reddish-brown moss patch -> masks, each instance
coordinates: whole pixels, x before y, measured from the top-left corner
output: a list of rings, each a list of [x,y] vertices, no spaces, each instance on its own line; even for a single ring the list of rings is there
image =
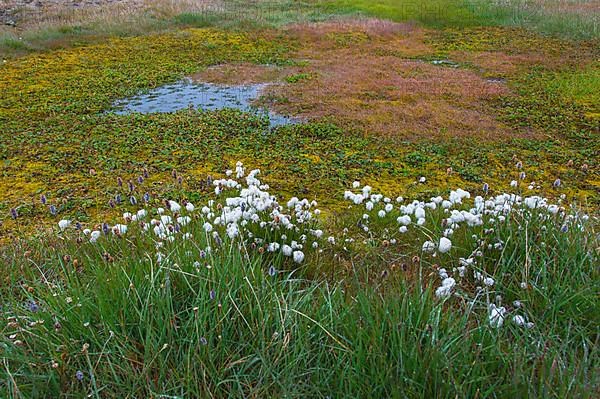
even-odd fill
[[[434,50],[425,43],[426,31],[413,25],[370,20],[357,20],[292,26],[288,31],[303,44],[296,54],[297,59],[306,60],[307,65],[300,72],[314,77],[299,84],[278,85],[267,88],[265,98],[278,111],[308,118],[332,117],[339,122],[371,133],[411,138],[438,135],[488,137],[492,138],[505,137],[513,134],[498,122],[487,101],[509,92],[502,83],[489,81],[471,70],[437,65],[413,58],[419,57],[432,58]]]

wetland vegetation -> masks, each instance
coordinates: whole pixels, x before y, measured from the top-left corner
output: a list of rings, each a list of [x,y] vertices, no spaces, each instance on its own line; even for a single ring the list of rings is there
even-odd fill
[[[134,10],[54,12],[51,17],[25,15],[15,28],[0,30],[0,265],[1,397],[477,397],[595,397],[598,392],[598,297],[600,174],[600,46],[593,2],[572,2],[560,9],[554,2],[492,2],[435,0],[425,7],[414,2],[345,0],[240,2],[226,0],[193,5],[183,0],[164,7],[148,1]],[[112,112],[120,101],[136,98],[173,104],[165,89],[210,88],[201,108],[187,97],[167,112]],[[216,88],[239,88],[239,101],[228,96],[219,107]],[[289,115],[295,123],[277,123],[279,115]],[[247,105],[267,109],[268,113],[247,112]]]

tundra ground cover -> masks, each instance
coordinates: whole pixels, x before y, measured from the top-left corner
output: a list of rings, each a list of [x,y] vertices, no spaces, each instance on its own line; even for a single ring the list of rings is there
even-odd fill
[[[392,2],[355,2],[326,8],[347,15],[359,9],[394,20],[319,15],[317,24],[278,8],[267,24],[211,23],[212,28],[169,28],[160,33],[118,38],[9,59],[0,66],[0,222],[1,388],[7,397],[83,396],[102,397],[346,396],[417,397],[593,397],[598,390],[598,231],[599,177],[598,41],[540,35],[533,30],[501,27],[480,15],[465,25],[402,16]],[[272,129],[266,119],[233,110],[206,112],[188,109],[168,114],[110,114],[113,101],[189,76],[200,81],[234,83],[273,82],[259,102],[308,119],[306,123]],[[184,25],[207,25],[206,15],[179,15]],[[262,171],[248,173],[242,165],[223,175],[238,159]],[[474,12],[456,2],[449,12]],[[305,2],[304,17],[314,11],[312,2]]]
[[[157,181],[166,181],[174,168],[190,179],[169,188],[178,192],[196,192],[199,176],[217,172],[235,159],[251,159],[260,167],[278,167],[278,192],[304,190],[314,196],[343,185],[359,176],[368,176],[382,187],[401,180],[409,191],[434,190],[455,185],[472,187],[484,181],[506,181],[517,160],[531,167],[527,180],[539,182],[560,178],[570,182],[568,196],[597,204],[597,121],[593,88],[557,96],[557,89],[570,76],[590,76],[597,50],[591,43],[539,37],[523,31],[492,29],[429,31],[415,26],[368,20],[293,26],[279,31],[230,32],[211,29],[191,29],[168,34],[111,40],[107,43],[26,57],[6,62],[0,71],[2,91],[0,118],[5,136],[0,148],[4,189],[0,195],[0,209],[6,216],[13,207],[22,215],[36,219],[53,217],[37,200],[44,193],[62,212],[83,218],[111,212],[106,200],[118,174],[127,181],[135,178],[141,164],[158,174]],[[222,64],[246,73],[235,74],[241,82],[258,73],[251,68],[239,69],[236,65],[275,65],[277,84],[262,99],[276,110],[307,117],[312,123],[269,131],[265,121],[235,112],[198,113],[187,110],[172,114],[118,116],[106,113],[114,100],[197,72],[218,82],[214,67]],[[434,60],[456,59],[466,53],[464,66],[435,65]],[[5,220],[3,234],[16,234],[14,221]],[[413,183],[424,174],[433,185],[426,188]],[[500,67],[480,60],[489,58],[502,60]],[[335,201],[325,198],[327,205],[335,207]],[[350,62],[360,54],[360,61]],[[504,80],[487,80],[493,76]]]
[[[597,278],[597,239],[594,220],[560,200],[555,204],[542,197],[502,193],[484,184],[477,196],[461,189],[425,201],[383,196],[356,181],[343,197],[351,204],[332,230],[324,225],[318,202],[296,197],[280,202],[259,179],[260,170],[247,171],[240,162],[232,172],[210,182],[210,193],[197,203],[147,198],[137,206],[119,204],[123,219],[86,228],[75,220],[62,219],[42,242],[24,240],[3,255],[2,322],[3,377],[0,382],[10,397],[48,397],[64,392],[95,397],[136,396],[322,396],[325,391],[342,396],[430,397],[479,396],[591,397],[597,386],[597,302],[592,282]]]

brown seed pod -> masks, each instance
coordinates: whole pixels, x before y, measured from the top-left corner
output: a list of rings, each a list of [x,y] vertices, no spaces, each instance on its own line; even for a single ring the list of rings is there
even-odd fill
[[[581,168],[581,169],[583,172],[587,172],[589,168],[589,167],[587,163],[584,163]]]

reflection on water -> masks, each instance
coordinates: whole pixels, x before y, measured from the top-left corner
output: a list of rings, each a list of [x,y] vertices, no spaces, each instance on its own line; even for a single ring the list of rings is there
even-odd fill
[[[192,83],[189,79],[177,83],[165,85],[151,90],[147,93],[114,102],[114,112],[121,115],[132,113],[166,113],[188,108],[204,110],[217,110],[227,108],[231,108],[268,116],[272,126],[292,124],[301,122],[297,119],[277,114],[266,109],[253,106],[252,102],[259,96],[260,92],[267,84],[236,85],[232,86],[207,83]]]

